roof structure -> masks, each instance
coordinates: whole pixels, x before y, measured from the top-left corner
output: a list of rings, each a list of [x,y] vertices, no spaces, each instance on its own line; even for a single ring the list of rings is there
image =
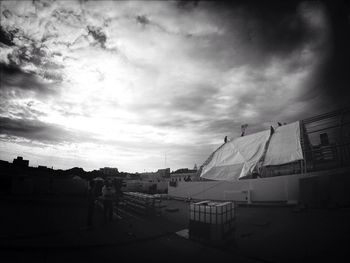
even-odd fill
[[[277,127],[275,130],[268,130],[237,138],[227,142],[219,147],[208,159],[204,164],[201,173],[201,177],[207,179],[233,181],[248,177],[255,173],[260,173],[263,166],[280,165],[290,163],[303,159],[303,155],[300,140],[300,129],[299,122],[296,122]]]

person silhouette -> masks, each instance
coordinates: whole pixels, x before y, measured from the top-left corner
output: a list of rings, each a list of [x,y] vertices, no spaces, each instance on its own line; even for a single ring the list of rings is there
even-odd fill
[[[96,185],[95,181],[91,180],[89,183],[88,196],[88,211],[87,226],[88,228],[92,228],[93,226],[93,221],[95,206],[95,201],[97,197],[96,194]]]
[[[104,210],[104,220],[105,222],[110,221],[112,221],[113,217],[113,201],[115,197],[116,191],[114,187],[110,181],[106,180],[105,183],[105,184],[102,189],[103,206]]]

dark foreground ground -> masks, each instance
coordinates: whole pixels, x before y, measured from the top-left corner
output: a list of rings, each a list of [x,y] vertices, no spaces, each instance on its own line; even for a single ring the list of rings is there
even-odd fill
[[[87,204],[85,198],[30,198],[5,196],[1,198],[0,205],[1,216],[0,223],[0,262],[150,262],[154,261],[169,262],[185,262],[189,261],[210,262],[349,262],[350,234],[350,208],[324,209],[311,209],[299,211],[293,207],[270,206],[236,207],[236,228],[234,241],[223,247],[213,247],[189,240],[175,233],[188,227],[188,203],[183,201],[163,200],[164,207],[160,216],[142,216],[122,210],[118,212],[121,218],[105,224],[100,208],[95,209],[94,229],[86,229],[87,213]]]

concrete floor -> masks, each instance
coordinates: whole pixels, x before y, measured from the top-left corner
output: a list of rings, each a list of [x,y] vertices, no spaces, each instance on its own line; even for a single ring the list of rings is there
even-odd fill
[[[182,201],[168,200],[163,201],[164,207],[160,216],[144,216],[122,210],[118,213],[122,218],[109,223],[104,223],[101,211],[97,208],[94,219],[94,228],[89,230],[85,229],[87,209],[86,202],[82,199],[74,202],[57,202],[53,205],[49,202],[0,202],[0,208],[3,212],[0,220],[0,252],[1,262],[109,262],[126,261],[191,261],[195,260],[207,262],[234,260],[240,262],[308,262],[312,260],[323,261],[348,261],[347,249],[350,242],[350,209],[316,210],[295,211],[294,207],[261,206],[257,207],[236,207],[236,228],[234,241],[226,246],[217,248],[195,242],[181,237],[174,233],[188,227],[188,203]],[[172,212],[168,212],[166,208],[171,208]]]

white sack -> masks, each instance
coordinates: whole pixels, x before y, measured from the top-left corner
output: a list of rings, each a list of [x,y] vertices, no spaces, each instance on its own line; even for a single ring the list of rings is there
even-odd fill
[[[301,146],[300,141],[300,130],[299,121],[292,123],[275,128],[275,132],[271,138],[265,158],[263,166],[274,165],[280,165],[290,163],[299,160],[303,160],[303,155]]]
[[[215,152],[213,157],[209,163],[205,166],[203,168],[201,175],[202,178],[217,180],[226,180],[231,181],[243,178],[251,173],[262,156],[264,152],[264,149],[270,135],[270,130],[268,130],[237,138],[224,144],[220,149]]]

